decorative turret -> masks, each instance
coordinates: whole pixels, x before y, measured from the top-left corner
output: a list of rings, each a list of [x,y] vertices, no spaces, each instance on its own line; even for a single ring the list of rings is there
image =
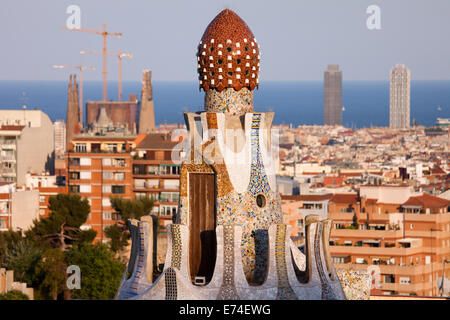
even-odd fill
[[[200,89],[205,90],[205,111],[214,112],[230,112],[234,114],[241,114],[253,111],[253,89],[258,86],[258,81],[260,58],[259,46],[247,24],[233,11],[227,9],[219,13],[207,27],[199,44],[197,54],[199,81]]]

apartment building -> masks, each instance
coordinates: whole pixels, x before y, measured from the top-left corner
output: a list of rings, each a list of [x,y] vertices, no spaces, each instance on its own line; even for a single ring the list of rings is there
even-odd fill
[[[292,225],[291,234],[292,237],[304,237],[305,234],[304,223],[306,216],[311,214],[318,215],[325,219],[327,218],[328,212],[328,205],[329,201],[332,197],[332,194],[311,194],[307,195],[281,196],[282,204],[282,208],[284,223]]]
[[[444,262],[450,258],[450,201],[423,193],[415,193],[409,186],[361,186],[359,193],[351,194],[336,194],[330,199],[328,217],[334,220],[330,238],[330,250],[335,267],[363,269],[372,272],[377,280],[377,287],[385,294],[415,295],[424,296],[435,296],[440,294],[439,287],[445,269],[445,278],[450,279],[450,265]]]
[[[26,174],[26,189],[33,190],[38,190],[39,194],[39,218],[45,218],[49,216],[50,212],[49,205],[49,201],[50,197],[55,196],[59,194],[67,194],[68,190],[64,183],[63,185],[58,176],[54,175],[46,175]]]
[[[152,213],[160,217],[160,225],[163,226],[172,222],[173,217],[178,213],[179,193],[180,163],[173,160],[173,154],[180,155],[181,149],[176,148],[180,141],[171,141],[169,135],[156,133],[146,135],[144,139],[136,146],[136,151],[132,162],[133,166],[133,191],[136,199],[147,198],[154,200],[154,205]]]
[[[91,212],[86,222],[82,227],[86,229],[92,228],[97,231],[96,241],[105,241],[104,230],[107,226],[117,223],[120,219],[111,206],[110,197],[118,197],[129,199],[134,199],[133,188],[132,159],[131,152],[143,136],[127,135],[123,133],[112,133],[103,136],[86,133],[75,136],[69,145],[66,154],[66,164],[67,172],[66,181],[68,192],[77,194],[88,199],[91,206]]]
[[[0,110],[0,181],[5,182],[15,182],[19,186],[25,185],[25,177],[28,172],[39,174],[47,172],[53,173],[54,167],[54,132],[53,125],[47,114],[39,110]]]
[[[11,229],[15,231],[24,231],[30,228],[33,224],[33,220],[39,218],[39,194],[38,190],[27,190],[23,188],[16,190],[16,189],[14,184],[2,183],[0,186],[0,232]]]

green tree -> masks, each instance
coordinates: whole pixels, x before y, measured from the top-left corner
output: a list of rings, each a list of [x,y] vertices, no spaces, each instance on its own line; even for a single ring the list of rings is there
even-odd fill
[[[27,283],[27,285],[32,286],[35,279],[35,269],[37,265],[42,258],[43,252],[41,248],[37,247],[30,241],[26,239],[21,239],[12,245],[11,249],[6,252],[5,257],[5,261],[3,265],[6,269],[14,271],[14,277],[16,281],[23,282]]]
[[[125,222],[130,219],[135,219],[140,220],[141,217],[145,215],[149,215],[153,207],[154,203],[151,199],[146,198],[133,200],[125,199],[117,197],[113,197],[110,199],[112,208],[118,213],[120,214],[122,220]]]
[[[64,294],[64,298],[70,299],[69,293],[66,285],[67,273],[66,274],[67,266],[65,259],[64,252],[58,248],[52,248],[45,251],[42,258],[38,263],[36,267],[36,277],[38,278],[37,293],[37,297],[41,299],[50,299],[57,300],[59,295]]]
[[[95,237],[96,232],[92,230],[84,231],[80,230],[80,226],[86,221],[90,211],[90,206],[87,199],[82,199],[79,195],[73,194],[59,194],[49,199],[49,208],[51,212],[48,218],[33,221],[35,225],[26,233],[27,237],[31,238],[38,241],[42,244],[46,243],[53,248],[59,248],[64,251],[76,242],[91,242]]]
[[[112,251],[116,253],[122,250],[123,250],[123,248],[127,246],[130,237],[129,233],[125,232],[124,233],[124,228],[121,226],[116,225],[112,225],[106,228],[105,229],[105,235],[110,239],[109,246]]]
[[[11,230],[7,230],[9,231],[0,232],[0,266],[4,267],[4,265],[7,253],[14,245],[15,244],[23,239],[20,233]]]
[[[149,215],[153,207],[154,203],[153,201],[147,198],[132,200],[116,197],[110,199],[112,208],[121,216],[122,224],[111,226],[105,229],[105,234],[110,240],[110,249],[116,253],[124,249],[128,243],[130,237],[129,232],[126,226],[126,221],[130,219],[135,219],[140,220],[142,216]]]
[[[356,213],[354,213],[352,220],[351,229],[356,229],[354,230],[358,229],[358,225]]]
[[[125,265],[114,259],[113,254],[105,245],[99,243],[95,244],[81,243],[74,246],[65,253],[68,265],[78,265],[81,271],[81,289],[72,291],[72,296],[77,299],[101,299],[99,300],[113,299],[118,289],[125,267]]]
[[[25,294],[20,291],[16,290],[12,290],[4,294],[0,294],[0,300],[29,300],[29,297]]]

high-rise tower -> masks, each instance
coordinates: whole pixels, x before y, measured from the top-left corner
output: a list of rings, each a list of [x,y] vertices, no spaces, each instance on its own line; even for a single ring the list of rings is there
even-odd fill
[[[339,65],[329,65],[327,70],[324,73],[324,125],[342,125],[342,73],[339,69]]]
[[[151,70],[144,70],[143,73],[141,100],[139,120],[139,133],[142,134],[150,133],[154,131],[155,127],[154,106],[152,93],[151,74]]]
[[[404,64],[397,64],[390,72],[390,128],[410,128],[410,70],[406,68]]]

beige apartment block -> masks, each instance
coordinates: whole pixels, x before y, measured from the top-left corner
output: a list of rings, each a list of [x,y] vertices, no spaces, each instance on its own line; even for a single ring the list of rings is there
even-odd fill
[[[412,193],[409,188],[402,186],[361,187],[360,192],[352,195],[336,194],[330,199],[328,217],[333,220],[333,226],[330,238],[330,249],[335,267],[344,268],[362,269],[372,271],[377,283],[376,287],[385,294],[426,296],[449,295],[450,288],[441,289],[442,277],[450,280],[450,264],[444,262],[450,259],[450,201],[424,193]]]
[[[26,184],[26,173],[36,173],[38,174],[48,172],[53,174],[54,166],[54,132],[53,125],[48,115],[39,110],[0,110],[0,181],[5,182],[16,182],[18,187]]]

